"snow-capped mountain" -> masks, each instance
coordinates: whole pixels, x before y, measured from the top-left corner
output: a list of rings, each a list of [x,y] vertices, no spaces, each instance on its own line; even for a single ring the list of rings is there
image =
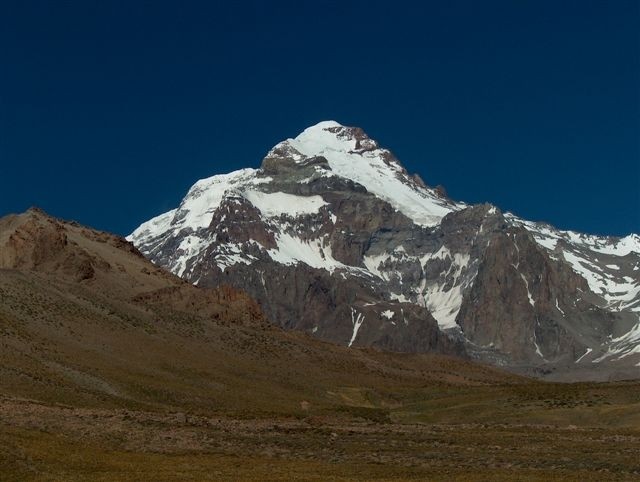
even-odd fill
[[[592,372],[640,371],[640,236],[633,234],[622,239],[584,235],[521,219],[490,205],[469,205],[448,199],[440,190],[428,187],[418,176],[410,176],[393,154],[358,129],[327,120],[305,130],[295,138],[283,141],[268,152],[259,169],[246,169],[197,181],[176,209],[145,222],[128,237],[149,259],[200,286],[213,286],[223,283],[243,288],[259,301],[273,322],[348,346],[373,346],[402,351],[466,352],[475,357],[510,367],[538,367],[548,372],[580,369],[592,378]]]

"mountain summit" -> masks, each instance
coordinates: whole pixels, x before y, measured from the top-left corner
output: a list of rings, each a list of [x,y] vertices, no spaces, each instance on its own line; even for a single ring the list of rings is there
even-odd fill
[[[424,226],[432,226],[438,224],[445,215],[454,210],[463,207],[448,202],[437,194],[435,190],[427,188],[418,176],[409,176],[406,170],[389,150],[382,148],[360,128],[346,127],[334,121],[324,121],[306,129],[294,139],[289,139],[278,144],[269,152],[262,164],[262,168],[268,171],[273,166],[293,161],[297,167],[314,160],[324,161],[316,167],[319,174],[333,175],[348,179],[365,187],[369,192],[384,200],[418,224]]]
[[[301,330],[319,338],[350,346],[374,346],[397,351],[462,353],[517,370],[560,378],[600,378],[637,373],[640,356],[640,237],[608,238],[562,231],[545,224],[526,221],[489,204],[473,205],[452,201],[405,170],[393,154],[359,129],[327,120],[304,130],[299,136],[279,143],[267,153],[259,169],[246,169],[197,181],[177,208],[144,223],[128,237],[151,261],[200,286],[216,286],[224,282],[245,290],[260,302],[268,317],[285,328]]]

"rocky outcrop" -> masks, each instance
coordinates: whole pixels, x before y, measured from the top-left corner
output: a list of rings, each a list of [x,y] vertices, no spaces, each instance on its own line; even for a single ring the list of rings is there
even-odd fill
[[[109,264],[92,256],[76,244],[73,240],[69,240],[65,228],[61,222],[53,218],[49,217],[37,208],[33,208],[20,216],[10,216],[3,219],[3,224],[0,228],[4,231],[0,244],[0,268],[36,270],[43,271],[58,271],[74,278],[78,281],[88,280],[94,277],[96,269],[110,269]],[[127,245],[131,244],[123,240]]]

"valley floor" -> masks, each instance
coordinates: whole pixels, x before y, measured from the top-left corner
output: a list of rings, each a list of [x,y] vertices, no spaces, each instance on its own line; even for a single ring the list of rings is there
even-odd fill
[[[636,427],[590,427],[556,424],[488,423],[414,423],[413,414],[401,411],[384,416],[378,411],[352,407],[341,412],[311,413],[307,416],[253,415],[228,417],[222,414],[194,415],[177,412],[156,412],[126,409],[78,408],[5,397],[0,402],[0,472],[3,480],[127,481],[152,480],[443,480],[640,480],[640,429]],[[465,411],[460,404],[456,411]]]

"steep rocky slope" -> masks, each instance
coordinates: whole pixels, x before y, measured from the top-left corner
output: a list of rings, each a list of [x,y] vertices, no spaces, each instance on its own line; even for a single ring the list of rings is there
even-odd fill
[[[286,328],[301,330],[317,337],[348,346],[374,346],[397,351],[456,351],[460,340],[475,358],[543,375],[597,378],[638,375],[640,359],[640,237],[634,234],[622,239],[583,235],[520,219],[491,205],[469,205],[448,199],[442,190],[429,188],[418,176],[410,175],[390,151],[381,147],[359,128],[345,127],[329,120],[308,128],[297,137],[279,143],[265,156],[260,169],[246,169],[197,181],[177,208],[142,224],[129,238],[150,260],[198,286],[215,286],[225,283],[245,290],[260,303],[269,318]]]

